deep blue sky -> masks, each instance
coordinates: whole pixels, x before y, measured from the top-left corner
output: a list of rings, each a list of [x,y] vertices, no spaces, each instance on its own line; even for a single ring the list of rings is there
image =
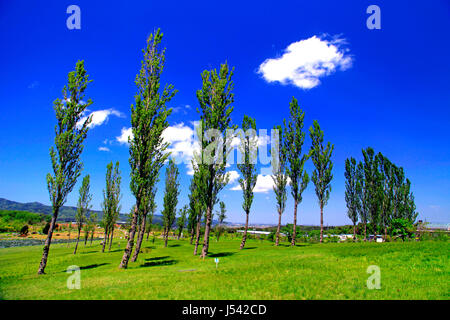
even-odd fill
[[[111,116],[108,121],[90,130],[82,158],[85,166],[84,174],[91,174],[95,210],[100,208],[106,163],[120,160],[123,176],[123,211],[129,211],[134,201],[129,189],[128,147],[115,141],[122,128],[130,126],[130,108],[135,92],[134,78],[139,68],[146,37],[159,26],[165,34],[163,44],[167,49],[163,82],[173,83],[179,92],[169,105],[179,109],[170,118],[171,125],[197,120],[195,91],[201,87],[200,73],[205,69],[216,68],[226,60],[235,68],[235,110],[232,116],[235,123],[240,124],[244,113],[255,117],[258,128],[271,128],[288,116],[288,105],[292,96],[296,97],[305,112],[305,130],[316,118],[325,132],[325,140],[335,144],[333,190],[324,214],[325,224],[333,225],[351,223],[346,215],[343,168],[345,159],[351,156],[361,159],[361,149],[370,146],[386,155],[399,166],[403,166],[412,183],[420,218],[435,222],[450,222],[450,155],[449,151],[450,97],[450,47],[448,35],[450,31],[450,4],[447,0],[422,2],[400,1],[277,1],[265,2],[229,1],[225,3],[215,1],[174,3],[146,1],[76,1],[1,1],[0,6],[1,75],[0,80],[1,119],[0,134],[0,197],[22,202],[38,201],[49,205],[45,176],[50,170],[49,149],[53,141],[55,120],[52,103],[57,98],[77,60],[84,59],[86,69],[93,80],[86,93],[94,100],[91,111],[113,109],[123,113],[123,117]],[[350,68],[321,78],[321,84],[307,91],[293,85],[267,82],[256,72],[261,63],[270,58],[280,57],[289,44],[323,34],[338,35],[347,42],[346,46],[353,62]],[[249,222],[277,223],[277,217],[273,192],[256,194]],[[299,223],[304,224],[319,224],[319,211],[312,184],[310,184],[299,207]],[[241,206],[242,192],[229,190],[229,186],[219,195],[227,203],[229,222],[245,221]],[[69,30],[66,26],[66,7],[76,3],[81,9],[81,30]],[[381,30],[369,30],[366,26],[366,7],[376,3],[381,9]],[[184,165],[180,165],[182,188],[181,205],[186,204],[189,179]],[[283,218],[283,224],[292,220],[292,201],[289,196],[288,206]],[[67,205],[76,205],[78,184],[68,199]],[[109,152],[98,151],[105,139],[112,142],[107,145]],[[160,211],[163,187],[160,182],[158,201]],[[310,140],[307,136],[305,146],[309,148]]]

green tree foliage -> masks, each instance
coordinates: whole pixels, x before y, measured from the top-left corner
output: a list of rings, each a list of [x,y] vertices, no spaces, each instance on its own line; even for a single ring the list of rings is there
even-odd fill
[[[178,179],[179,171],[173,159],[174,158],[170,158],[168,165],[166,169],[165,191],[164,198],[163,209],[162,213],[163,217],[165,247],[167,247],[168,237],[170,231],[175,221],[176,212],[177,208],[179,191],[179,184]]]
[[[219,241],[220,237],[222,234],[224,230],[223,224],[225,219],[227,218],[226,215],[226,206],[224,202],[220,200],[219,205],[220,210],[218,213],[218,223],[216,233],[217,237],[217,241]]]
[[[25,211],[9,210],[0,210],[0,232],[20,232],[20,230],[25,224],[32,225],[38,224],[42,222],[47,222],[51,217],[47,215],[43,214],[34,213]]]
[[[312,143],[310,151],[310,156],[315,168],[312,175],[312,180],[315,186],[315,191],[320,208],[321,221],[320,242],[323,242],[323,209],[329,200],[331,189],[331,181],[333,177],[332,172],[333,164],[331,160],[332,153],[334,149],[334,145],[331,145],[329,141],[324,148],[324,140],[323,138],[324,134],[320,127],[318,122],[315,120],[309,130]]]
[[[184,207],[179,210],[179,216],[177,220],[178,234],[177,239],[179,240],[181,236],[183,230],[186,224],[186,218],[188,211],[188,205],[185,205]]]
[[[347,208],[347,214],[353,224],[353,239],[356,239],[356,225],[358,221],[359,214],[360,208],[360,199],[357,193],[357,184],[358,180],[357,171],[357,164],[355,159],[352,156],[350,159],[346,159],[345,164],[345,172],[344,174],[346,179],[345,186],[346,188],[345,193],[345,197]]]
[[[102,204],[103,216],[102,225],[104,229],[104,239],[102,249],[103,253],[107,244],[109,242],[109,250],[111,249],[111,245],[113,237],[114,229],[116,223],[121,209],[120,201],[122,196],[121,191],[121,173],[119,167],[119,162],[116,162],[115,167],[112,162],[107,164],[106,177],[105,181],[107,185],[103,191],[103,200]]]
[[[385,240],[389,229],[392,230],[391,226],[393,219],[404,219],[413,224],[417,217],[416,207],[414,201],[414,197],[411,191],[411,182],[405,176],[403,168],[397,166],[381,153],[375,154],[373,148],[369,147],[362,150],[363,157],[363,161],[358,163],[356,171],[356,187],[359,204],[359,216],[364,226],[364,240],[367,240],[367,230],[370,226],[370,231],[375,233],[384,232]]]
[[[136,84],[138,88],[138,92],[135,97],[135,105],[131,107],[131,120],[132,136],[129,140],[130,146],[130,153],[131,179],[130,188],[136,199],[136,209],[133,215],[128,241],[119,268],[127,268],[134,244],[134,240],[139,216],[143,217],[144,226],[140,228],[141,234],[138,234],[138,243],[142,241],[145,226],[146,218],[150,205],[153,189],[159,178],[159,172],[169,155],[166,151],[169,144],[163,141],[162,133],[169,125],[167,119],[173,109],[166,109],[166,105],[174,96],[176,91],[172,85],[166,85],[160,91],[160,79],[165,63],[165,49],[159,49],[163,35],[159,28],[155,33],[150,35],[147,41],[147,47],[143,52],[144,56],[139,73],[136,77]],[[132,259],[136,260],[140,250],[136,250]]]
[[[202,89],[197,91],[197,96],[200,106],[197,110],[200,115],[200,124],[197,129],[197,134],[201,143],[201,149],[200,153],[195,154],[195,162],[193,162],[194,171],[197,171],[196,185],[199,190],[200,199],[206,212],[206,221],[202,252],[201,257],[203,258],[207,255],[209,246],[209,238],[211,227],[213,208],[217,201],[218,193],[225,187],[229,180],[229,176],[226,172],[226,165],[227,155],[230,150],[231,138],[225,134],[227,129],[231,129],[231,114],[233,110],[231,104],[234,100],[234,95],[232,92],[234,85],[232,80],[233,70],[230,71],[227,63],[221,65],[219,73],[215,70],[209,71],[205,70],[202,74]]]
[[[258,140],[256,130],[256,124],[255,119],[244,115],[240,137],[240,143],[239,148],[242,156],[241,163],[237,165],[243,177],[239,179],[239,183],[243,192],[243,202],[242,207],[246,215],[246,221],[242,240],[240,246],[241,251],[244,248],[247,236],[249,216],[254,196],[253,191],[256,184],[258,175],[257,174],[256,167],[258,144]]]
[[[86,110],[92,103],[92,99],[84,100],[87,85],[90,81],[85,70],[83,61],[78,61],[74,70],[68,74],[68,85],[63,88],[63,100],[57,98],[54,102],[54,109],[57,121],[55,128],[55,147],[51,147],[50,154],[52,164],[53,174],[47,174],[47,184],[53,211],[49,231],[44,245],[42,258],[38,270],[38,274],[44,274],[53,233],[58,215],[60,209],[66,201],[68,195],[74,187],[83,167],[80,156],[83,150],[83,143],[87,135],[91,118],[89,117],[82,119],[83,115]]]
[[[298,204],[302,202],[302,195],[309,182],[309,177],[307,173],[304,169],[304,165],[308,158],[308,154],[302,154],[302,151],[305,135],[303,131],[304,121],[304,113],[301,109],[296,98],[294,96],[290,103],[290,120],[288,121],[284,120],[284,149],[286,153],[286,171],[289,178],[290,178],[291,194],[294,200],[294,210],[293,233],[291,240],[291,245],[295,246],[296,237],[297,213]]]
[[[285,211],[287,198],[287,190],[288,176],[286,172],[286,147],[283,142],[283,135],[281,126],[277,126],[274,128],[278,134],[272,142],[275,146],[274,150],[277,150],[272,155],[272,170],[273,188],[276,198],[278,215],[279,215],[277,228],[275,245],[278,246],[280,237],[281,219],[282,215]]]
[[[77,204],[77,212],[76,216],[77,230],[78,231],[77,236],[77,241],[74,250],[73,254],[77,254],[76,253],[78,246],[81,231],[83,227],[87,220],[87,215],[89,211],[92,207],[91,203],[92,199],[92,195],[90,192],[90,176],[86,175],[82,180],[82,184],[79,190],[79,198]],[[88,230],[86,230],[85,234],[87,238]]]

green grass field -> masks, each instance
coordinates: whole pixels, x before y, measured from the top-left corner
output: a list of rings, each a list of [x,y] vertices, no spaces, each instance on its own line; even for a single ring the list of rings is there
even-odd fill
[[[269,241],[248,240],[245,250],[239,251],[239,239],[221,239],[219,243],[212,239],[210,247],[211,256],[204,260],[192,255],[193,247],[185,240],[169,241],[169,248],[164,248],[161,240],[144,242],[138,261],[130,264],[127,270],[118,270],[125,243],[115,243],[111,253],[102,253],[98,242],[91,247],[82,245],[76,255],[72,254],[73,244],[69,249],[66,244],[52,245],[45,276],[36,275],[42,251],[42,246],[21,247],[0,249],[0,298],[5,299],[450,299],[449,242],[429,241],[420,242],[299,244],[295,249],[285,245],[277,248]],[[70,264],[81,267],[81,289],[68,290],[66,281],[70,275],[65,271]],[[379,265],[381,272],[381,289],[367,289],[366,282],[369,276],[367,269],[369,265]],[[217,271],[214,261],[215,256],[220,259]]]

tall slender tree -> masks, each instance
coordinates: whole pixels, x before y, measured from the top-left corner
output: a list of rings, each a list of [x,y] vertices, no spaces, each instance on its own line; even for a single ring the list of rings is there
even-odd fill
[[[79,190],[79,198],[77,204],[77,211],[75,216],[77,224],[77,232],[78,230],[76,245],[73,254],[77,254],[76,253],[78,246],[81,231],[83,227],[87,220],[86,216],[87,216],[88,211],[91,207],[90,203],[92,199],[92,195],[90,193],[90,176],[86,175],[82,180],[82,184]]]
[[[358,216],[360,208],[360,203],[359,198],[357,194],[357,181],[358,181],[356,160],[352,156],[350,159],[346,159],[345,164],[345,172],[344,174],[346,179],[345,186],[346,186],[345,197],[347,208],[347,214],[353,224],[353,239],[356,240],[356,225],[358,221]]]
[[[356,172],[357,176],[356,190],[358,198],[360,204],[359,211],[359,215],[360,219],[363,224],[364,228],[364,241],[368,240],[367,239],[367,225],[369,212],[370,193],[367,191],[365,178],[364,173],[364,164],[360,161],[357,166]]]
[[[209,71],[205,70],[202,74],[202,89],[197,91],[197,98],[201,107],[197,110],[201,116],[200,124],[197,128],[197,134],[200,139],[200,153],[195,155],[195,159],[194,170],[198,171],[198,179],[197,188],[206,212],[206,221],[202,252],[200,257],[204,258],[207,255],[209,247],[209,238],[211,227],[213,208],[217,201],[218,193],[225,187],[229,180],[229,175],[226,171],[226,164],[227,156],[230,150],[231,137],[227,137],[226,133],[227,129],[231,128],[231,114],[233,110],[231,104],[234,100],[234,96],[232,92],[234,86],[232,80],[233,70],[230,71],[227,63],[221,65],[219,72],[215,70]]]
[[[184,207],[179,210],[179,214],[180,214],[177,220],[177,224],[178,230],[177,240],[179,240],[186,223],[186,218],[188,211],[188,207],[186,204]]]
[[[52,164],[53,174],[47,173],[47,184],[52,206],[52,217],[50,226],[44,246],[41,261],[38,270],[38,274],[44,274],[48,258],[52,237],[59,211],[67,199],[68,194],[72,191],[81,172],[83,167],[80,156],[83,150],[83,143],[86,137],[92,117],[83,118],[83,114],[92,103],[91,98],[84,102],[85,92],[88,83],[91,82],[88,78],[83,61],[78,61],[74,70],[68,74],[68,86],[63,88],[63,100],[57,98],[54,102],[54,106],[57,122],[55,129],[55,148],[51,146],[50,155]]]
[[[224,202],[220,200],[219,204],[220,210],[218,213],[218,226],[217,241],[219,241],[221,235],[224,229],[223,226],[224,221],[226,218],[226,206]]]
[[[187,228],[190,233],[190,245],[191,243],[192,245],[195,234],[195,232],[197,224],[197,212],[196,208],[197,204],[196,193],[196,187],[194,178],[192,178],[191,181],[189,189],[190,192],[188,198],[189,196],[189,205],[188,216],[187,220],[188,220]]]
[[[310,137],[312,141],[310,152],[310,156],[315,167],[315,170],[313,171],[312,180],[315,186],[315,192],[317,196],[320,208],[320,221],[321,225],[320,236],[320,242],[323,242],[323,209],[329,200],[331,189],[331,181],[333,177],[332,172],[333,164],[331,160],[332,153],[334,149],[334,145],[331,145],[329,141],[324,148],[323,139],[324,134],[320,127],[318,122],[315,120],[310,128]]]
[[[169,233],[175,221],[176,211],[178,202],[179,188],[179,184],[178,179],[179,171],[173,159],[174,158],[170,158],[166,171],[165,190],[163,208],[162,214],[163,216],[164,238],[164,246],[167,247]]]
[[[288,121],[284,120],[284,135],[285,139],[283,141],[286,152],[286,171],[289,178],[290,178],[291,194],[294,200],[294,213],[293,230],[291,242],[291,246],[295,246],[296,238],[297,212],[298,204],[302,202],[302,195],[309,182],[309,177],[307,173],[304,169],[304,165],[308,158],[308,154],[306,153],[302,155],[302,151],[305,135],[303,131],[304,121],[304,113],[301,109],[296,98],[294,96],[290,103],[290,120]]]
[[[166,104],[172,99],[176,92],[172,85],[166,85],[161,93],[160,86],[160,79],[165,63],[165,50],[159,48],[163,35],[159,29],[147,39],[147,48],[143,50],[144,58],[140,71],[136,78],[136,84],[138,88],[138,92],[135,97],[135,106],[131,105],[131,119],[132,137],[129,138],[130,148],[131,181],[130,188],[136,199],[136,209],[133,215],[127,244],[119,268],[127,268],[134,244],[134,240],[139,216],[142,216],[144,221],[148,212],[152,190],[158,180],[160,169],[170,154],[166,152],[169,143],[163,141],[162,133],[169,125],[167,119],[172,110],[166,108]],[[135,258],[140,252],[136,251]]]
[[[246,215],[246,221],[242,240],[240,246],[241,251],[244,248],[247,236],[249,217],[250,211],[254,197],[253,190],[256,184],[258,175],[257,176],[256,167],[257,153],[258,141],[256,131],[256,126],[255,119],[244,115],[239,148],[242,156],[241,163],[237,165],[243,177],[238,180],[243,193],[243,202],[242,207]]]
[[[95,231],[97,222],[97,213],[91,213],[89,218],[88,221],[89,227],[91,234],[90,241],[90,245],[92,245],[93,239],[95,235]]]
[[[118,161],[114,167],[113,162],[111,162],[107,165],[106,180],[106,187],[103,191],[103,203],[102,201],[103,217],[102,224],[104,228],[104,238],[102,250],[103,253],[108,242],[110,251],[114,231],[114,227],[119,215],[121,207],[120,205],[121,195],[120,187],[121,181],[121,174],[119,168],[119,163]]]
[[[368,215],[368,221],[370,222],[370,226],[372,230],[376,235],[377,232],[377,226],[379,222],[379,218],[381,209],[381,204],[380,181],[380,175],[378,169],[378,159],[375,155],[373,148],[369,147],[362,150],[363,158],[363,167],[365,194],[366,192],[367,196],[366,202]]]
[[[281,225],[281,218],[286,206],[287,196],[287,191],[288,177],[286,173],[286,151],[285,147],[283,143],[283,137],[282,130],[281,126],[277,126],[274,128],[278,134],[275,137],[275,141],[270,142],[275,145],[274,150],[278,152],[272,153],[272,172],[273,188],[276,198],[277,204],[278,218],[278,222],[276,234],[276,240],[275,245],[278,246],[279,244]]]

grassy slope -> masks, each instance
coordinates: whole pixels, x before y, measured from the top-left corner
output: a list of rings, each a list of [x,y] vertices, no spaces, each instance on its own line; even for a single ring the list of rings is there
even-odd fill
[[[114,243],[112,252],[102,254],[98,242],[91,247],[82,245],[77,256],[72,254],[73,247],[67,248],[66,244],[52,245],[48,265],[46,269],[47,275],[41,276],[36,275],[42,247],[24,247],[0,249],[0,298],[5,299],[449,299],[450,283],[449,248],[448,242],[368,243],[337,243],[301,245],[293,249],[285,245],[276,249],[272,243],[248,240],[246,250],[238,251],[239,239],[226,239],[211,243],[211,256],[203,261],[192,255],[192,248],[187,241],[169,241],[170,247],[164,249],[159,239],[153,244],[149,241],[143,244],[144,251],[136,263],[130,263],[128,271],[117,269],[126,242]],[[69,265],[81,266],[81,290],[67,290],[66,282],[69,275],[65,271]],[[367,290],[366,281],[369,276],[366,272],[368,265],[378,265],[381,269],[381,290]],[[214,256],[220,258],[219,269],[215,269]],[[196,271],[180,271],[194,269]]]

